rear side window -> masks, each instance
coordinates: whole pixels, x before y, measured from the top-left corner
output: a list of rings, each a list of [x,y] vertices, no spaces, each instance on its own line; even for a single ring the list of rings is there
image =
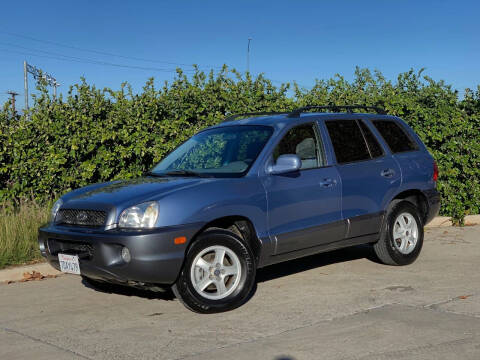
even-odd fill
[[[372,157],[372,158],[376,158],[382,156],[383,154],[383,150],[378,141],[364,122],[365,121],[359,121],[363,133]]]
[[[407,134],[395,121],[381,120],[374,120],[373,123],[388,145],[392,153],[396,153],[417,150],[418,146]]]
[[[326,121],[326,126],[329,133],[338,163],[345,163],[366,160],[370,159],[370,154],[359,126],[355,120],[335,120],[333,121]]]

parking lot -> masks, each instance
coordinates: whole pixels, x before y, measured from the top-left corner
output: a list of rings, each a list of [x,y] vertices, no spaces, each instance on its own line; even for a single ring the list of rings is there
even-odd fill
[[[231,312],[212,315],[198,315],[187,310],[168,293],[162,296],[136,291],[98,292],[83,284],[80,277],[68,275],[42,281],[0,285],[0,359],[250,359],[453,359],[480,359],[480,225],[461,228],[433,228],[427,230],[422,254],[415,264],[405,267],[391,267],[377,263],[370,248],[363,246],[309,257],[259,270],[256,292],[246,305]]]

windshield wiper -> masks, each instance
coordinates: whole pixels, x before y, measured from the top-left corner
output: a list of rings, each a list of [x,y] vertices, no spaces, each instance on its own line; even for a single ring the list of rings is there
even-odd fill
[[[145,175],[149,176],[158,177],[165,177],[165,174],[152,172],[153,171],[148,171],[150,172],[146,172]]]
[[[201,177],[206,177],[206,174],[204,174],[189,170],[174,170],[163,173],[162,174],[162,175],[171,176],[182,176]]]

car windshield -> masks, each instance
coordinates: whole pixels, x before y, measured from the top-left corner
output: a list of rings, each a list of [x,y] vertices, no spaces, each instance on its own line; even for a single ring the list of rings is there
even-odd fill
[[[178,147],[153,168],[150,174],[161,176],[211,176],[220,177],[241,176],[246,173],[261,151],[270,137],[273,131],[272,127],[266,126],[241,125],[223,127],[206,130],[197,134]]]

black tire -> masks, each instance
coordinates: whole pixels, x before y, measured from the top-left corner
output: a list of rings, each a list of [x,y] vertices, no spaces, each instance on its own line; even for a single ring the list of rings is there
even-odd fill
[[[380,235],[380,240],[374,244],[374,251],[381,262],[388,265],[407,265],[413,263],[419,255],[423,245],[424,232],[423,225],[419,212],[416,206],[410,202],[406,201],[401,201],[392,203],[387,212],[383,228]],[[393,231],[395,222],[399,216],[404,213],[407,213],[411,215],[415,221],[418,229],[418,238],[414,248],[410,253],[406,254],[400,252],[395,245],[394,241]]]
[[[255,283],[256,267],[254,256],[250,247],[241,238],[231,231],[220,229],[214,229],[206,231],[198,236],[187,252],[185,263],[176,282],[172,287],[175,296],[189,309],[195,312],[202,313],[217,313],[232,310],[244,304],[248,299],[253,289]],[[206,298],[195,290],[190,274],[196,256],[206,249],[213,246],[222,246],[231,250],[238,258],[241,269],[239,282],[234,291],[224,298],[216,300]]]

